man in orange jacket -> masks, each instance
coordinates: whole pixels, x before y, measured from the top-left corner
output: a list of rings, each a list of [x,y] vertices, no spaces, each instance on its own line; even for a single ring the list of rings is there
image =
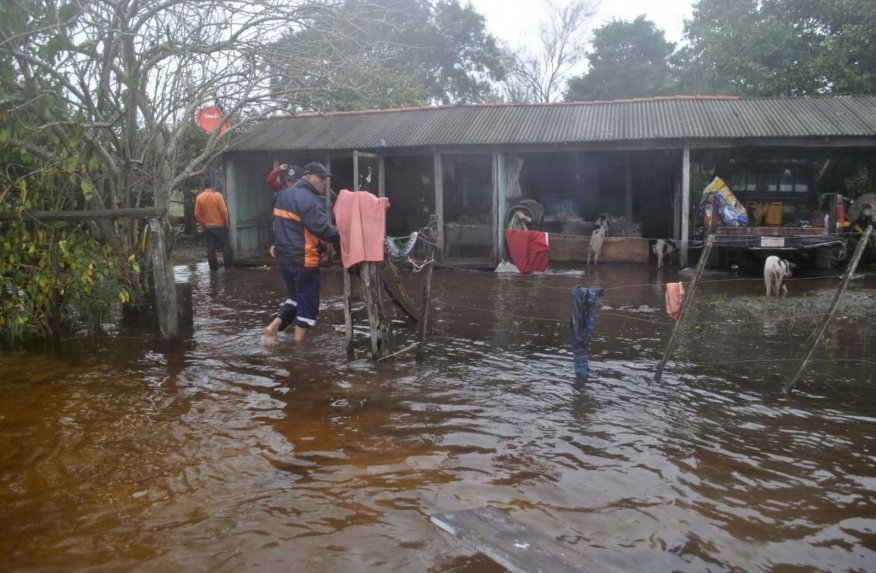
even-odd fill
[[[229,219],[228,212],[218,184],[215,188],[208,186],[196,197],[194,213],[198,229],[205,232],[207,255],[210,271],[218,271],[218,263],[216,253],[217,248],[221,249],[223,254],[223,264],[225,269],[230,269],[233,265],[233,254],[228,235]]]

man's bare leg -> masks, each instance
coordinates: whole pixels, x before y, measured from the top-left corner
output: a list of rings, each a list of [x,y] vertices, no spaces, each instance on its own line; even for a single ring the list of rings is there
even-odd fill
[[[293,337],[294,342],[302,342],[305,338],[308,329],[300,327],[296,324],[294,334],[294,339]]]
[[[263,342],[268,345],[276,344],[276,338],[278,330],[282,323],[282,321],[279,317],[275,317],[269,325],[265,328],[265,332],[263,338]]]
[[[275,317],[269,325],[265,329],[265,334],[269,336],[276,336],[279,329],[282,323],[282,321],[279,317]]]

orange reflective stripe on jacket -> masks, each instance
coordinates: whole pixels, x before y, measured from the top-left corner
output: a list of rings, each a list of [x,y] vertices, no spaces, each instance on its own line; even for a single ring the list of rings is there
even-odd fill
[[[304,226],[304,237],[305,241],[304,250],[304,266],[309,268],[318,267],[320,257],[318,249],[319,239]],[[301,217],[294,213],[275,207],[273,210],[273,216],[295,221],[301,223],[302,221]]]
[[[273,210],[273,215],[277,217],[294,220],[294,221],[301,222],[301,218],[296,214],[286,210],[280,209],[276,207]]]
[[[304,266],[309,268],[318,267],[320,257],[318,249],[319,239],[305,227],[305,242],[306,246],[305,251],[305,261]]]

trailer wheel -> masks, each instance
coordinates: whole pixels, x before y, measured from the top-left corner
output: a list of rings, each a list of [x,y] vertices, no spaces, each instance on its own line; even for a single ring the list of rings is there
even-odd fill
[[[830,248],[832,260],[834,265],[838,265],[843,262],[847,259],[848,254],[847,243],[836,245]]]
[[[815,253],[815,260],[814,262],[816,270],[828,270],[832,268],[840,266],[847,257],[847,249],[846,244],[835,244],[831,246],[817,249]]]
[[[815,270],[830,270],[834,263],[833,248],[817,248],[815,254]]]

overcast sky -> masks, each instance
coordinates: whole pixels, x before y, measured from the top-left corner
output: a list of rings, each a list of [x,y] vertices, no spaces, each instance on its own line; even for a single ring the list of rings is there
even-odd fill
[[[600,27],[614,19],[630,21],[643,14],[659,28],[663,30],[668,41],[677,43],[681,40],[683,29],[683,20],[690,17],[693,0],[602,0],[593,27]],[[512,46],[517,46],[525,41],[527,30],[532,28],[539,19],[539,7],[543,5],[543,0],[469,0],[474,8],[486,18],[487,30],[498,38],[506,41]]]

